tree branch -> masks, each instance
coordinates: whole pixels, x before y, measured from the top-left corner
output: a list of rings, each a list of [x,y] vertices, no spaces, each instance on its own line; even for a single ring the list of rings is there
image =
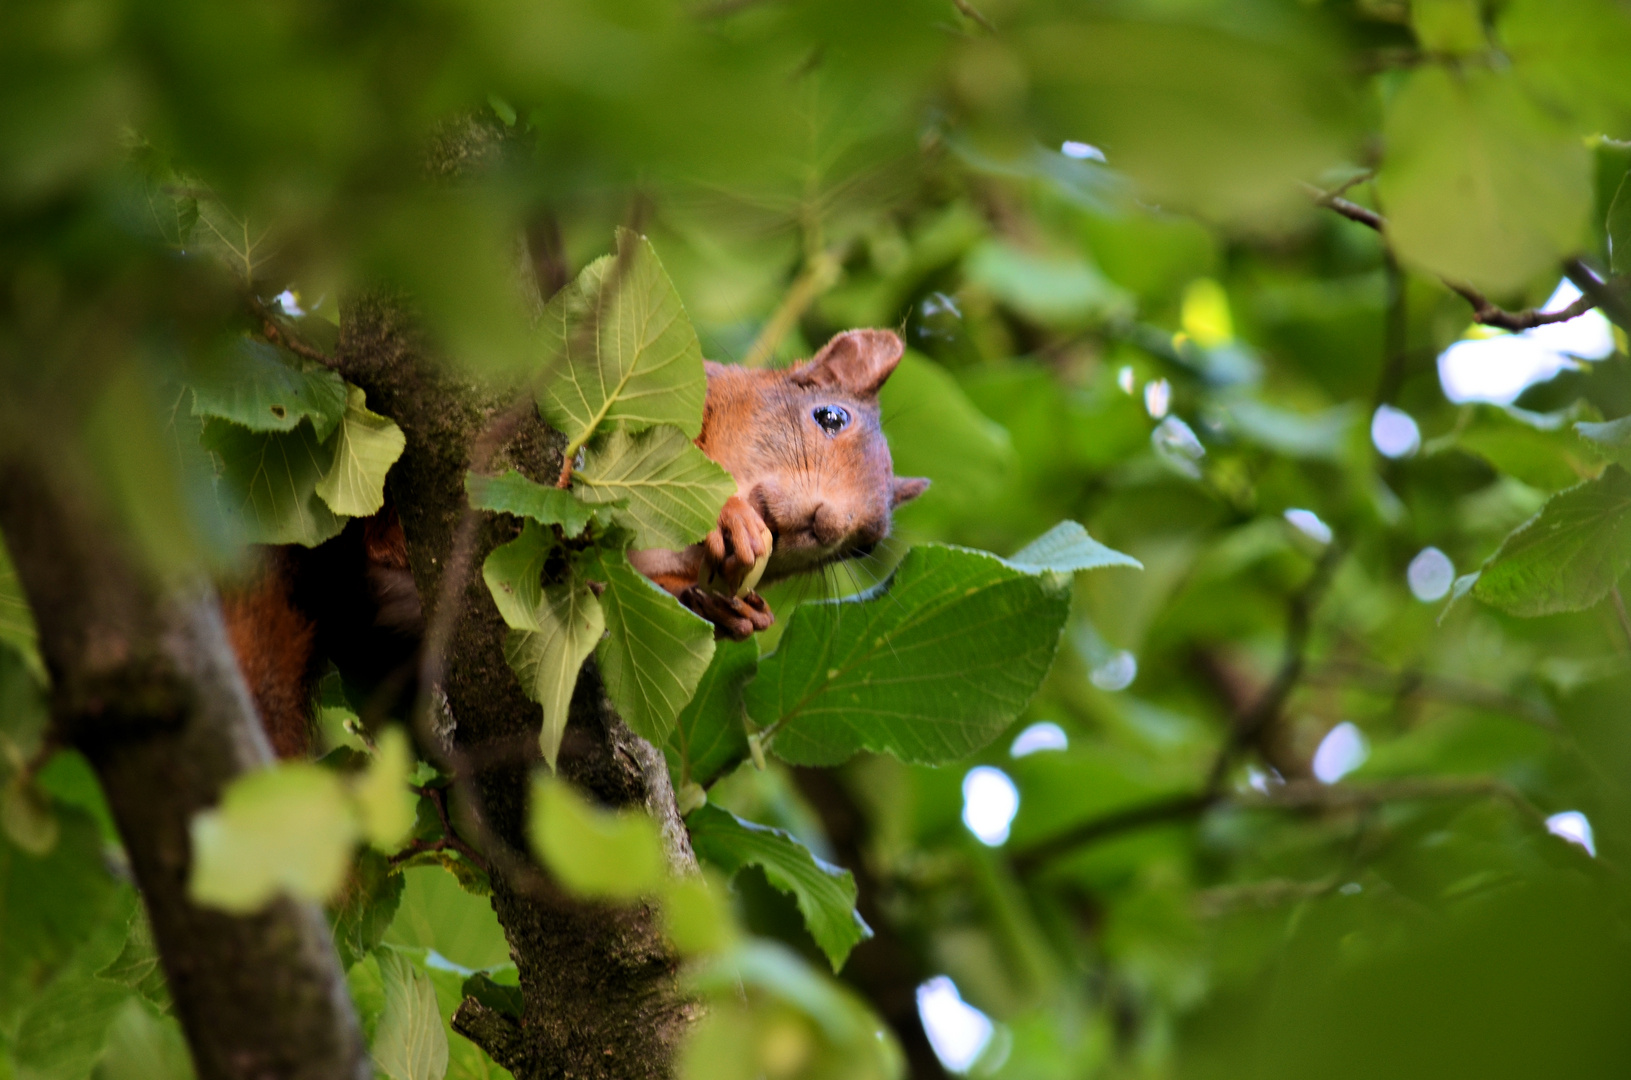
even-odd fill
[[[1617,302],[1609,290],[1588,273],[1587,277],[1595,284],[1595,289],[1588,289],[1576,279],[1575,284],[1582,290],[1582,296],[1563,309],[1551,313],[1531,308],[1512,313],[1495,304],[1471,284],[1447,277],[1439,278],[1447,287],[1461,296],[1472,306],[1474,321],[1480,324],[1516,332],[1570,320],[1607,303]],[[1389,224],[1383,215],[1313,185],[1302,185],[1315,203],[1385,235]],[[1571,280],[1575,279],[1574,267],[1583,266],[1577,258],[1566,263],[1566,271]]]
[[[281,898],[253,916],[233,915],[196,905],[189,896],[189,825],[196,814],[215,805],[232,779],[271,764],[271,753],[227,640],[214,594],[206,588],[164,586],[122,542],[118,521],[98,502],[92,473],[65,465],[78,459],[64,432],[78,432],[71,423],[13,423],[9,416],[0,457],[0,525],[38,625],[40,646],[52,678],[56,732],[83,753],[98,776],[140,890],[171,993],[201,1080],[272,1076],[311,1080],[366,1079],[373,1074],[324,917],[318,905]]]

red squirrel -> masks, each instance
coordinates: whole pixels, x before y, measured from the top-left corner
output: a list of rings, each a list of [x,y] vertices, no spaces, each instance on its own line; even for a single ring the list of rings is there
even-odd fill
[[[878,390],[898,364],[905,348],[899,336],[889,330],[863,329],[839,333],[810,360],[785,369],[757,370],[706,362],[708,386],[698,447],[731,474],[738,488],[720,511],[718,527],[702,542],[680,551],[646,550],[630,554],[633,566],[717,627],[717,634],[741,640],[773,624],[773,613],[751,586],[809,572],[833,562],[867,554],[890,532],[892,510],[927,489],[927,478],[897,478],[880,424]],[[274,750],[284,758],[308,752],[311,696],[321,664],[331,659],[346,677],[377,688],[388,711],[410,698],[423,619],[407,562],[405,537],[390,505],[373,518],[352,522],[340,536],[314,549],[270,549],[263,572],[251,585],[226,593],[222,605],[228,633]]]

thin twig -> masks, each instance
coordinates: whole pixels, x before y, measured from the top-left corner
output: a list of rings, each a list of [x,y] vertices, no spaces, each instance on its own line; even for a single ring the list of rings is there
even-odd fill
[[[1281,663],[1273,679],[1246,713],[1238,717],[1226,741],[1217,754],[1209,774],[1206,790],[1212,793],[1220,792],[1235,757],[1241,750],[1257,742],[1278,720],[1286,702],[1301,678],[1304,669],[1306,648],[1312,625],[1312,613],[1323,594],[1343,553],[1340,545],[1333,543],[1326,546],[1309,579],[1290,601]]]
[[[1502,309],[1469,283],[1441,276],[1441,280],[1447,287],[1461,296],[1472,306],[1476,323],[1516,332],[1570,320],[1604,304],[1613,293],[1588,274],[1597,287],[1594,291],[1575,281],[1583,295],[1565,308],[1551,313],[1532,308],[1514,312]],[[1381,214],[1312,185],[1302,185],[1315,203],[1383,234],[1387,232],[1387,220]],[[1575,276],[1572,266],[1581,265],[1577,258],[1565,265],[1571,281]]]
[[[1222,800],[1220,793],[1201,792],[1170,797],[1131,807],[1090,820],[1025,849],[1013,858],[1013,865],[1020,874],[1029,875],[1045,864],[1073,851],[1119,834],[1157,825],[1183,821],[1199,816]]]
[[[1623,290],[1618,290],[1602,280],[1579,258],[1572,258],[1565,263],[1565,274],[1584,296],[1601,308],[1610,320],[1631,333],[1631,302],[1627,301]],[[1610,280],[1616,283],[1624,279],[1616,277]]]
[[[263,335],[271,342],[277,344],[306,359],[319,363],[328,368],[338,368],[338,361],[307,343],[277,322],[275,313],[254,296],[249,294],[246,301],[252,312],[261,319]]]
[[[983,28],[988,34],[997,35],[996,26],[968,0],[953,0],[954,5],[960,13]]]

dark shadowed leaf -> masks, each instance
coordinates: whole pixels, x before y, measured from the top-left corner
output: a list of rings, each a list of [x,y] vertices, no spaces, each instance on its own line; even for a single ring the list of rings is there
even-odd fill
[[[189,371],[188,383],[193,393],[193,415],[228,420],[257,432],[290,432],[304,419],[309,420],[320,442],[326,441],[347,411],[347,388],[339,375],[265,342],[240,335]]]
[[[749,755],[742,690],[758,671],[758,644],[752,640],[742,642],[716,641],[714,656],[691,699],[676,719],[674,730],[664,748],[678,787],[690,782],[706,787]]]
[[[255,543],[316,545],[338,534],[344,523],[317,494],[317,487],[334,463],[333,446],[321,443],[310,423],[302,423],[289,432],[255,432],[229,421],[210,419],[205,425],[201,443],[217,457],[221,468],[219,493],[228,512],[238,521],[245,539]]]
[[[759,865],[772,886],[793,896],[811,935],[837,972],[854,946],[873,934],[855,910],[856,888],[852,873],[816,858],[806,847],[785,831],[745,821],[711,804],[693,812],[686,820],[696,854],[732,876],[744,865]]]

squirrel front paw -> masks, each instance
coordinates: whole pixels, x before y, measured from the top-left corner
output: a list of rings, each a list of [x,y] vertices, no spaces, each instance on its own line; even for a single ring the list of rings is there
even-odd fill
[[[738,595],[750,594],[762,574],[771,552],[773,539],[770,530],[756,509],[738,495],[733,494],[726,501],[720,512],[718,526],[708,534],[704,544],[707,556],[706,584],[726,593]]]
[[[679,594],[678,598],[683,605],[715,625],[717,637],[727,637],[738,641],[747,640],[753,633],[766,629],[774,623],[774,615],[764,600],[755,592],[750,591],[740,598],[709,591],[699,586],[691,586]]]

